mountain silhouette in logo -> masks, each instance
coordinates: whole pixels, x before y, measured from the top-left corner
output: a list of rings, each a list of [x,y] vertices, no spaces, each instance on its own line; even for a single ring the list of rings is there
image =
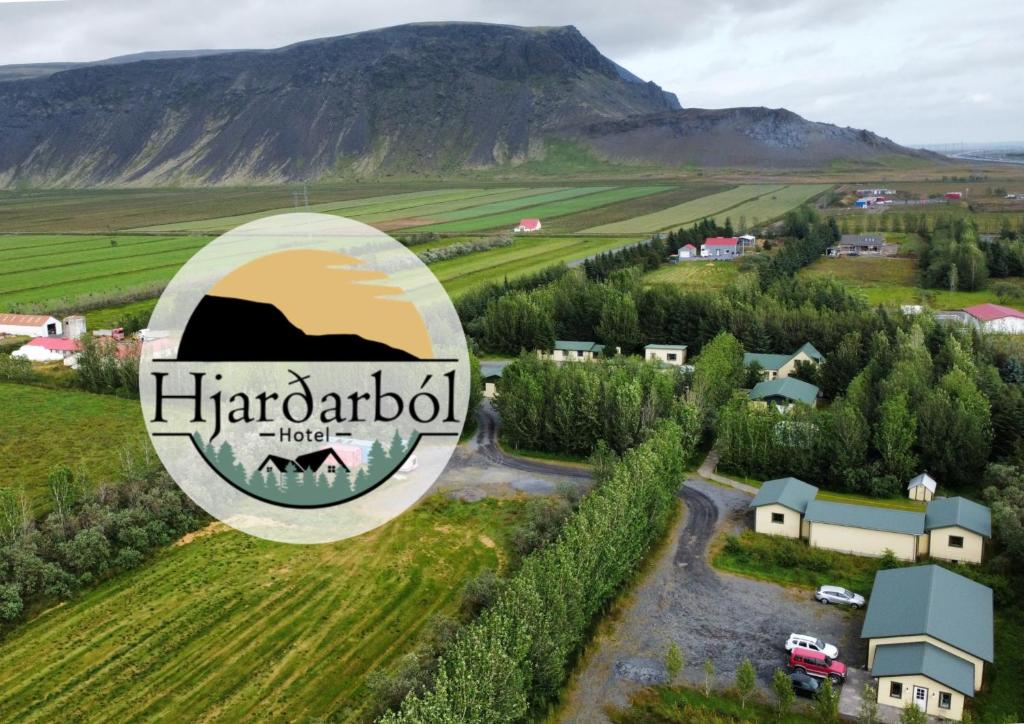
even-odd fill
[[[353,334],[308,335],[294,324],[273,304],[207,294],[196,307],[183,333],[177,356],[177,360],[202,362],[229,361],[318,362],[323,361],[412,361],[418,358],[403,350]],[[358,314],[358,310],[339,309],[337,315]]]

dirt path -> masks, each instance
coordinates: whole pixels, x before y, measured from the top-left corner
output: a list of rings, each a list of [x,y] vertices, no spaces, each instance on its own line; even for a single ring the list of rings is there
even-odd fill
[[[663,663],[669,643],[673,641],[681,648],[687,663],[680,678],[695,684],[703,681],[703,661],[711,659],[717,672],[715,686],[729,686],[742,659],[749,656],[756,669],[761,687],[769,686],[773,670],[786,664],[783,642],[791,632],[811,633],[835,642],[848,660],[860,660],[859,618],[829,607],[816,605],[808,594],[776,585],[716,572],[706,560],[707,546],[722,527],[739,528],[746,524],[749,495],[693,478],[680,490],[687,511],[671,532],[672,543],[663,550],[658,561],[634,593],[612,630],[594,640],[573,687],[568,693],[560,721],[585,723],[607,721],[606,706],[626,707],[632,693],[647,685],[665,682],[668,677]]]

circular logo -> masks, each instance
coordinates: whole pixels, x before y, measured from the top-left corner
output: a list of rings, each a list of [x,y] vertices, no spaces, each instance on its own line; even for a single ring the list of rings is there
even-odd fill
[[[425,493],[443,471],[460,437],[469,397],[468,355],[461,323],[446,291],[414,253],[381,231],[352,220],[324,214],[298,213],[269,217],[240,226],[209,243],[183,266],[160,297],[143,338],[140,366],[140,396],[147,427],[159,456],[178,485],[200,506],[232,527],[276,542],[325,543],[363,533],[397,516]]]

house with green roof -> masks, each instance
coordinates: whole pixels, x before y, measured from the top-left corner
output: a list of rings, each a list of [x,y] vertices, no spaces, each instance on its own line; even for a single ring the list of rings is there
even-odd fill
[[[932,500],[928,503],[925,514],[925,526],[929,539],[928,553],[931,557],[956,562],[982,563],[986,542],[991,539],[991,510],[987,507],[962,497],[940,497]]]
[[[548,359],[557,362],[591,361],[604,356],[605,350],[605,345],[590,341],[556,340],[550,352],[539,351],[537,355],[544,359]]]
[[[755,532],[797,539],[804,536],[803,517],[808,506],[818,494],[818,488],[801,480],[791,477],[767,481],[762,484],[750,506],[755,509]]]
[[[755,363],[762,369],[762,377],[766,380],[773,380],[777,378],[787,378],[794,372],[798,362],[812,363],[816,365],[824,362],[824,357],[811,343],[807,342],[791,354],[755,353],[748,352],[744,354],[743,367],[749,367]]]
[[[925,513],[919,512],[827,501],[815,500],[808,504],[805,515],[808,531],[808,541],[811,546],[862,556],[881,556],[890,551],[901,560],[916,561],[918,556],[927,550],[927,537],[925,533]]]
[[[985,664],[994,661],[994,631],[992,590],[987,587],[936,565],[882,570],[876,575],[861,634],[868,642],[868,668],[877,681],[877,703],[902,709],[909,705],[916,705],[930,715],[956,721],[961,720],[966,697],[973,697],[982,684]]]
[[[681,366],[686,363],[687,345],[681,344],[649,344],[644,347],[644,357],[646,361],[656,361],[668,365]]]
[[[748,398],[752,401],[766,405],[773,405],[782,412],[789,411],[794,404],[804,404],[812,407],[816,405],[819,390],[817,386],[796,378],[786,377],[759,382],[748,394]]]

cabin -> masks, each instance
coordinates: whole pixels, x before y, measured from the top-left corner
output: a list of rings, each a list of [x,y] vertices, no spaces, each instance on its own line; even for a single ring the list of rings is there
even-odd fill
[[[695,258],[698,256],[697,249],[694,245],[688,243],[680,248],[678,252],[678,259],[684,259]]]
[[[484,389],[483,396],[488,399],[493,399],[496,395],[496,386],[502,375],[504,369],[510,362],[502,360],[500,361],[482,361],[480,364],[484,385]]]
[[[0,314],[0,335],[24,336],[33,337],[52,337],[59,336],[63,333],[61,321],[50,315],[35,315],[13,314]]]
[[[803,404],[815,407],[819,393],[819,387],[793,377],[760,381],[748,394],[748,399],[753,402],[765,405],[773,405],[781,412],[788,412],[794,404]]]
[[[831,247],[827,250],[827,254],[834,257],[845,256],[890,256],[895,254],[898,249],[898,245],[886,243],[884,235],[872,235],[844,234],[837,245]]]
[[[738,237],[710,237],[705,239],[701,249],[701,257],[717,259],[729,259],[733,258],[737,255]]]
[[[605,345],[590,341],[580,341],[556,340],[553,349],[546,353],[539,350],[538,355],[541,359],[547,359],[558,362],[592,361],[604,356]]]
[[[806,537],[803,519],[808,504],[816,498],[818,488],[792,476],[764,482],[749,506],[755,510],[755,532],[797,539]]]
[[[883,706],[901,710],[915,705],[931,716],[954,721],[961,721],[966,699],[973,697],[983,684],[985,664],[994,661],[993,594],[989,588],[934,564],[878,571],[875,578],[861,634],[868,643],[867,667],[877,682],[877,702]]]
[[[937,488],[937,482],[926,473],[921,473],[910,480],[908,484],[908,496],[911,500],[922,501],[926,502],[932,500]]]
[[[809,342],[803,345],[793,353],[788,355],[782,354],[745,353],[743,363],[745,368],[757,363],[762,368],[762,378],[768,380],[788,377],[795,371],[798,361],[818,365],[824,360],[823,355]]]
[[[925,514],[925,529],[928,535],[928,539],[926,551],[931,558],[960,563],[980,564],[983,560],[985,547],[992,534],[990,508],[962,497],[935,498],[928,503]]]
[[[670,365],[681,366],[686,362],[687,345],[677,344],[649,344],[644,347],[644,357],[646,361],[656,361]]]
[[[986,303],[963,308],[963,312],[968,316],[970,321],[983,331],[1014,334],[1024,334],[1024,312],[1010,307],[996,304]]]
[[[528,233],[540,231],[542,227],[540,219],[534,218],[523,218],[513,229],[513,233]]]

